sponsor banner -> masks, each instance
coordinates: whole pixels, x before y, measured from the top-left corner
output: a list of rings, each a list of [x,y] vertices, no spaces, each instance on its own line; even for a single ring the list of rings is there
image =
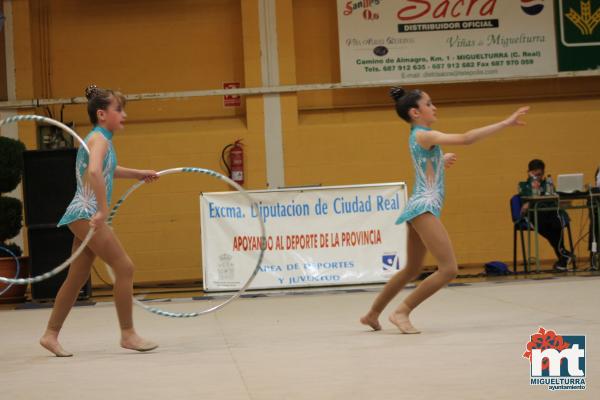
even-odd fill
[[[488,0],[469,1],[457,0],[338,0],[338,15],[341,79],[343,83],[383,81],[399,81],[407,83],[442,82],[558,75],[557,59],[553,1],[540,0],[516,0],[510,1]]]
[[[559,71],[563,73],[576,72],[583,72],[600,74],[600,0],[554,0],[557,5],[556,20],[556,28]]]
[[[395,272],[404,267],[406,256],[406,224],[394,225],[406,202],[406,187],[404,183],[293,189],[249,192],[258,207],[252,208],[239,192],[204,193],[200,197],[204,287],[206,291],[239,290],[256,267],[261,246],[267,246],[259,271],[250,288],[284,288],[385,282]],[[258,217],[263,220],[266,232],[265,239],[260,237]]]

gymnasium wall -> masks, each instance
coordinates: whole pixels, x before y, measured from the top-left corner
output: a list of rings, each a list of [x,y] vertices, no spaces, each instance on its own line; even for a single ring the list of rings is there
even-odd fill
[[[131,94],[221,88],[224,82],[240,82],[243,87],[261,87],[258,0],[173,0],[84,2],[75,0],[13,0],[17,99],[79,97],[90,82]],[[447,199],[442,218],[452,238],[460,265],[512,259],[512,227],[507,202],[525,175],[528,160],[538,157],[546,160],[548,173],[584,172],[589,183],[599,162],[597,128],[600,124],[600,78],[590,77],[423,86],[439,107],[437,129],[454,133],[501,120],[522,104],[532,105],[527,127],[510,129],[476,146],[444,149],[458,154],[458,163],[447,173]],[[370,88],[291,93],[281,95],[286,185],[334,185],[405,181],[412,187],[413,174],[407,146],[408,126],[396,116],[385,88]],[[129,102],[126,129],[114,136],[120,166],[159,169],[181,166],[197,166],[220,170],[221,148],[239,138],[244,139],[247,189],[266,189],[266,171],[262,96],[246,96],[239,108],[224,108],[220,96],[182,100]],[[199,192],[225,190],[226,186],[208,178],[196,176],[173,176],[139,190],[121,207],[114,228],[137,266],[136,282],[201,279]],[[281,84],[333,83],[340,80],[335,0],[277,0],[278,43]],[[64,121],[74,121],[78,132],[84,135],[90,128],[83,105],[68,105],[62,111]],[[22,123],[19,134],[30,149],[35,147],[35,127]],[[61,107],[24,109],[19,112],[60,115]],[[132,182],[117,182],[113,200],[117,199]],[[579,235],[579,213],[573,214],[575,236]],[[551,249],[543,244],[542,258],[552,258]]]

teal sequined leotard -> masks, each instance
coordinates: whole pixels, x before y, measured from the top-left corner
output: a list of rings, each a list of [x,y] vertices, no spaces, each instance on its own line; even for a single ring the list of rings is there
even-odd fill
[[[89,182],[86,182],[86,174],[89,161],[89,156],[83,147],[80,147],[77,153],[76,162],[76,176],[77,186],[75,196],[67,208],[65,213],[59,222],[58,226],[66,225],[76,220],[84,219],[89,220],[97,211],[97,200]],[[86,145],[93,134],[101,134],[108,142],[108,149],[103,161],[103,175],[106,187],[107,204],[110,204],[112,192],[114,171],[117,165],[117,161],[112,142],[113,133],[99,126],[95,126],[85,139]]]
[[[439,218],[444,198],[444,166],[443,153],[441,149],[438,145],[433,146],[430,150],[426,150],[416,142],[416,131],[428,131],[432,129],[420,126],[412,126],[409,139],[409,146],[415,172],[415,184],[411,195],[404,210],[395,223],[398,224],[409,221],[418,216],[424,213],[429,212]]]

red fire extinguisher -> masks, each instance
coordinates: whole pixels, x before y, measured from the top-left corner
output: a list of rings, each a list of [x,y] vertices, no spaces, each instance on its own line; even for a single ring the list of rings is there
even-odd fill
[[[228,172],[229,177],[238,184],[243,185],[244,181],[243,149],[242,147],[241,138],[233,143],[226,146],[222,151],[222,159],[225,166]],[[228,151],[228,162],[225,156]]]

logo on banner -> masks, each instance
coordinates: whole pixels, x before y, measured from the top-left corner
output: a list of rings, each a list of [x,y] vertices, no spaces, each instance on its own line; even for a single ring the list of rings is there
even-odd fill
[[[383,271],[387,271],[398,270],[400,269],[399,256],[398,258],[397,253],[385,253],[382,257],[382,263]]]
[[[389,51],[387,47],[383,46],[378,46],[373,49],[373,53],[378,56],[383,56],[387,55]]]
[[[530,340],[526,345],[526,350],[522,357],[529,359],[530,363],[530,384],[547,386],[548,390],[585,390],[586,386],[585,378],[586,374],[586,341],[584,335],[558,335],[554,330],[546,330],[540,327],[537,333],[531,335]]]
[[[228,254],[222,254],[218,257],[219,261],[217,267],[217,272],[219,281],[234,281],[235,272],[234,265],[232,261],[232,256]]]
[[[521,7],[524,12],[529,15],[536,15],[540,13],[544,8],[544,0],[521,0]]]
[[[378,20],[380,17],[379,13],[371,11],[371,8],[380,4],[382,0],[358,0],[353,1],[345,1],[343,15],[346,16],[352,15],[356,11],[362,11],[362,15],[363,19],[368,20]]]
[[[564,45],[569,47],[584,46],[596,46],[600,45],[600,0],[588,0],[572,1],[560,0],[560,7],[561,19],[560,24],[562,41]]]

